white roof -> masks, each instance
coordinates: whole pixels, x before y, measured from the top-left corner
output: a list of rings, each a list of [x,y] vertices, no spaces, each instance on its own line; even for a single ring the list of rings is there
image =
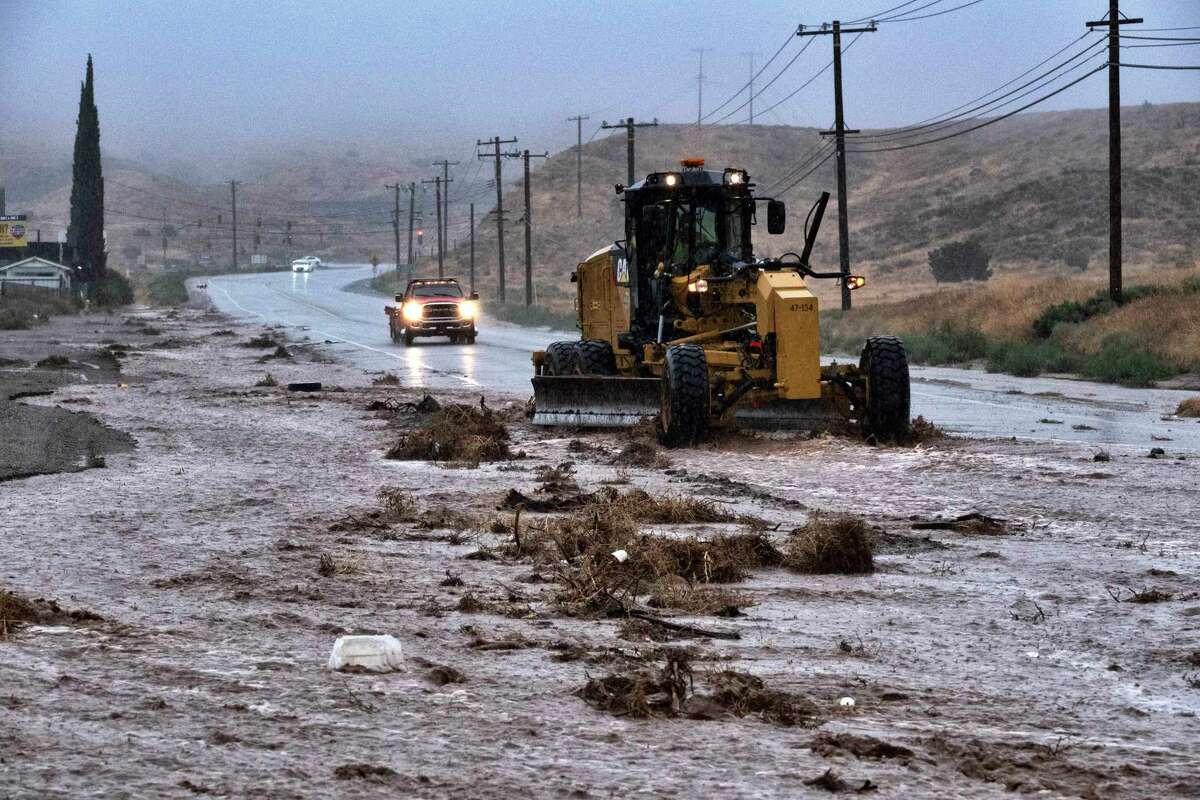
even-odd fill
[[[0,272],[4,272],[19,267],[26,267],[51,268],[63,271],[70,275],[72,271],[70,267],[37,256],[33,256],[0,267]]]

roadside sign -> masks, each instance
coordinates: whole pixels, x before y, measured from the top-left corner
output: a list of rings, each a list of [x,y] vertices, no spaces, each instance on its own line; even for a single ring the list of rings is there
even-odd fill
[[[27,233],[26,214],[18,215],[0,215],[0,248],[24,248],[27,244]]]

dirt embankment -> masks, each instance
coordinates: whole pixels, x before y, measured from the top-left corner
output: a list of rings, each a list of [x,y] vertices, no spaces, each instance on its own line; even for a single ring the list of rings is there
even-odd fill
[[[0,783],[12,797],[70,796],[90,792],[144,796],[793,797],[876,790],[881,797],[994,797],[1040,793],[1064,797],[1190,797],[1200,785],[1193,753],[1200,710],[1200,547],[1192,461],[1117,454],[1102,464],[1083,446],[940,438],[904,448],[878,448],[840,437],[726,435],[695,449],[666,452],[624,433],[536,430],[525,421],[523,399],[421,390],[322,359],[319,346],[280,340],[275,331],[237,329],[214,315],[188,310],[148,321],[176,342],[123,360],[121,383],[73,385],[37,402],[84,397],[96,418],[137,438],[137,450],[108,456],[108,468],[5,483],[0,614],[15,617],[0,639]],[[390,633],[404,644],[407,670],[389,674],[331,673],[325,664],[336,635]],[[320,392],[289,392],[287,384],[318,381]]]

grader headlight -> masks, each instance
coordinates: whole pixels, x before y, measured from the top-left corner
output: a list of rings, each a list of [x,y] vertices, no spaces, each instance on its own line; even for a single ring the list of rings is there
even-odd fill
[[[708,282],[704,279],[697,279],[699,280],[689,282],[687,286],[687,291],[690,293],[703,293],[708,291]]]
[[[844,279],[845,284],[851,291],[865,286],[866,282],[866,278],[862,276],[850,275]]]

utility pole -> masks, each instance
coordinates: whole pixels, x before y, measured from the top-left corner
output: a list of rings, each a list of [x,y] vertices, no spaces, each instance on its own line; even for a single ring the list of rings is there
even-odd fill
[[[394,189],[395,194],[393,220],[396,271],[399,269],[400,259],[400,235],[399,231],[400,209],[400,194],[401,184],[398,183],[393,185],[385,184],[385,188]]]
[[[840,271],[844,275],[841,290],[842,310],[851,309],[851,290],[847,279],[850,273],[845,137],[847,133],[854,134],[860,131],[846,129],[844,124],[841,55],[841,32],[856,33],[874,32],[878,29],[873,25],[863,28],[840,29],[840,21],[834,20],[830,29],[824,24],[817,30],[805,31],[803,25],[798,29],[797,36],[804,36],[832,34],[833,40],[834,87],[835,101],[835,130],[831,132],[821,132],[821,135],[835,135],[838,196],[839,249]]]
[[[704,79],[703,67],[704,53],[712,50],[712,48],[691,48],[691,52],[698,53],[699,57],[699,69],[697,78],[698,96],[697,125],[701,125],[702,115],[703,83]]]
[[[470,281],[470,292],[475,293],[475,203],[469,203],[470,246],[469,275]]]
[[[408,191],[410,196],[408,225],[407,256],[408,273],[410,281],[414,275],[413,249],[415,190],[415,182],[411,182],[408,186]]]
[[[450,162],[445,159],[431,163],[434,166],[441,166],[443,169],[443,178],[442,183],[444,188],[443,197],[443,226],[439,233],[440,250],[448,250],[448,228],[450,216],[449,211],[450,202],[449,197],[449,185],[452,181],[448,176],[448,167],[454,165],[458,165],[460,162]]]
[[[1119,0],[1109,0],[1109,10],[1106,19],[1086,22],[1087,28],[1108,27],[1109,123],[1109,296],[1114,303],[1120,303],[1122,298],[1122,233],[1120,97],[1120,74],[1119,69],[1120,25],[1143,23],[1143,18],[1122,18],[1119,9]]]
[[[497,227],[498,271],[498,297],[501,304],[505,303],[506,299],[505,270],[505,258],[503,228],[502,156],[500,149],[502,144],[516,143],[518,138],[504,139],[496,136],[488,140],[477,140],[477,147],[487,145],[494,147],[494,153],[478,153],[479,159],[490,158],[495,158],[495,183],[497,195],[496,213]]]
[[[748,84],[749,94],[749,124],[754,126],[754,89],[755,67],[755,60],[756,56],[761,55],[761,52],[756,51],[742,52],[741,55],[749,57],[750,75]]]
[[[166,206],[163,204],[162,211],[161,244],[162,244],[162,263],[165,271],[167,264],[167,250],[168,246],[167,237],[167,229]]]
[[[423,184],[433,183],[435,187],[435,199],[437,231],[438,277],[444,277],[444,265],[445,245],[448,237],[443,229],[444,225],[443,215],[442,194],[443,178],[436,175],[434,179],[421,180]]]
[[[524,164],[524,199],[525,203],[524,226],[525,248],[525,305],[529,308],[533,303],[533,292],[531,238],[531,198],[530,175],[530,158],[548,158],[548,153],[531,155],[530,151],[526,148],[522,153]]]
[[[634,117],[630,117],[621,122],[611,125],[606,122],[602,122],[601,129],[613,129],[624,128],[627,133],[627,177],[628,185],[632,185],[635,181],[635,129],[639,127],[653,127],[659,125],[656,118],[651,122],[635,123]]]
[[[0,184],[0,215],[4,215],[6,212],[6,208],[5,187]],[[61,257],[60,262],[61,264]]]
[[[237,223],[236,187],[240,181],[230,180],[231,194],[232,220],[232,271],[236,272],[238,267]]]
[[[590,115],[580,115],[568,117],[568,121],[575,121],[577,124],[577,218],[582,218],[582,121],[590,119]],[[2,189],[0,189],[0,200],[2,200]]]

